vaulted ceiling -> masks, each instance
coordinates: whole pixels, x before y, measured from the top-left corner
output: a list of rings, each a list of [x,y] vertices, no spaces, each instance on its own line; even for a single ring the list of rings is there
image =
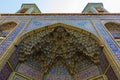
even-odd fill
[[[28,36],[25,38],[23,40],[20,45],[21,45],[20,51],[20,55],[19,60],[24,62],[25,61],[29,59],[36,61],[39,63],[44,73],[48,73],[51,68],[57,65],[61,65],[65,67],[69,72],[71,74],[75,74],[79,65],[81,62],[86,60],[92,63],[93,64],[99,64],[99,55],[102,50],[102,49],[96,40],[89,34],[83,31],[79,32],[79,31],[66,28],[63,26],[57,26],[54,28],[46,30],[48,31],[44,30],[41,31]]]

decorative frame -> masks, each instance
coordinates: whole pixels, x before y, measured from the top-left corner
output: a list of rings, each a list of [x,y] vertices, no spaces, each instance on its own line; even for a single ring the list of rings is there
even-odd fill
[[[110,47],[105,43],[105,41],[100,33],[99,30],[97,30],[98,34],[100,35],[100,37],[102,40],[101,40],[101,43],[104,43],[105,44],[105,49],[104,50],[106,51],[106,54],[105,55],[107,55],[107,59],[110,60],[111,63],[110,64],[114,66],[112,67],[117,74],[118,76],[120,73],[116,72],[120,70],[119,64],[117,63],[117,61],[114,55],[113,55],[113,52],[111,52],[110,48],[107,48],[107,47]],[[113,18],[116,18],[117,19],[120,17],[118,15],[120,14],[116,14],[117,16],[112,16],[108,14],[107,16],[105,16],[106,14],[105,15],[101,15],[99,16],[99,15],[96,15],[94,16],[95,19],[104,19],[104,16],[106,18],[108,17],[108,19],[113,19]],[[6,18],[7,15],[8,17],[11,16],[10,18],[14,17],[14,16],[16,16],[16,14],[12,14],[10,15],[10,14],[6,14],[6,16],[3,14],[3,15],[1,15],[3,18]],[[22,17],[23,16],[22,14],[21,15],[20,14],[18,15],[20,18],[24,18],[25,20],[26,16],[27,16],[28,19],[28,16],[27,15],[24,15],[24,17]],[[87,16],[87,17],[84,14],[82,18],[84,18],[85,17],[86,19],[88,19],[92,17],[93,18],[93,15],[90,16],[90,17]],[[37,15],[37,14],[33,15],[32,16],[35,16],[34,18],[37,18],[37,16],[34,15]],[[8,57],[7,54],[6,55],[5,57],[7,56]],[[16,44],[20,41],[18,41]],[[80,17],[81,15],[79,15]],[[31,34],[30,32],[29,34]],[[17,38],[16,40],[18,40]],[[2,65],[4,65],[3,63]],[[42,14],[45,15],[45,14]],[[98,16],[98,17],[95,17]],[[6,62],[4,61],[4,62]],[[115,66],[117,66],[115,67]],[[115,15],[115,14],[114,14]],[[48,15],[49,16],[49,15]],[[30,16],[31,17],[31,16]],[[118,16],[118,17],[117,16]],[[65,18],[64,18],[65,19]],[[22,36],[23,37],[23,36]],[[4,60],[4,59],[3,59]],[[113,59],[113,60],[112,60]],[[112,61],[112,62],[111,61]],[[0,64],[1,65],[1,64]],[[1,68],[1,67],[0,68]]]

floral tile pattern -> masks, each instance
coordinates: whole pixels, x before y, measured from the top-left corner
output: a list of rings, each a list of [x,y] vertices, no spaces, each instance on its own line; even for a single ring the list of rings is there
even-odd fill
[[[17,71],[26,75],[29,76],[33,77],[35,80],[41,80],[42,76],[42,72],[41,74],[40,72],[35,70],[35,69],[32,68],[27,65],[23,64],[21,64],[18,69]]]
[[[0,57],[10,45],[12,41],[16,38],[17,35],[21,30],[24,26],[26,21],[26,20],[22,21],[17,27],[18,28],[14,28],[16,29],[9,35],[10,36],[5,39],[7,40],[3,40],[5,41],[1,43],[0,48]]]
[[[119,62],[120,62],[120,50],[118,46],[116,44],[112,39],[111,37],[106,31],[103,26],[100,22],[99,20],[94,20],[94,22],[96,26],[100,32],[102,36],[111,50],[114,54]]]
[[[113,67],[109,67],[109,68],[106,73],[106,74],[108,78],[108,80],[118,80],[118,79],[115,73],[112,68]]]
[[[42,27],[46,26],[57,23],[61,23],[66,24],[80,28],[81,28],[90,32],[96,35],[97,37],[98,35],[96,31],[92,25],[89,20],[31,20],[30,24],[27,26],[23,33],[23,34],[29,31]]]
[[[9,63],[6,63],[2,70],[0,72],[0,80],[7,80],[10,75],[12,71],[9,65],[7,64]]]

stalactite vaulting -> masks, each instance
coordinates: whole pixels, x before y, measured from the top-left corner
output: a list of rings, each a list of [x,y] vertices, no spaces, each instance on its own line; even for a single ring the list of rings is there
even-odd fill
[[[29,36],[20,44],[24,47],[21,47],[19,60],[22,61],[24,61],[28,59],[28,58],[39,62],[41,64],[42,70],[44,73],[48,73],[49,70],[54,66],[59,65],[63,65],[68,70],[70,74],[75,74],[77,72],[77,68],[80,62],[85,61],[83,60],[88,60],[93,63],[95,64],[99,64],[99,56],[101,48],[97,41],[88,34],[82,33],[84,32],[79,32],[75,30],[65,29],[67,28],[60,26],[58,26],[51,30],[45,31],[44,30],[38,33]]]

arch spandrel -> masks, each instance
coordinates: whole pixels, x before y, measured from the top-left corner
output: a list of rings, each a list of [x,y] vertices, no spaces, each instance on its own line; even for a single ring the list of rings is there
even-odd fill
[[[28,32],[32,30],[38,29],[42,27],[50,25],[48,26],[53,25],[60,23],[66,25],[64,24],[74,26],[80,28],[84,30],[88,30],[87,31],[92,33],[96,35],[97,37],[98,35],[98,34],[94,27],[93,26],[90,20],[44,20],[36,19],[32,19],[27,27],[24,29],[23,34],[20,35],[23,35]]]
[[[102,50],[101,44],[97,41],[99,40],[97,37],[90,33],[81,29],[76,28],[71,26],[59,23],[53,25],[44,27],[40,29],[37,29],[26,34],[20,39],[22,39],[19,45],[17,46],[21,46],[19,53],[19,61],[24,62],[31,60],[39,63],[40,64],[41,72],[43,72],[43,74],[49,74],[49,71],[56,66],[57,66],[61,65],[65,67],[70,75],[74,75],[78,73],[78,67],[80,67],[80,64],[84,64],[99,65],[100,61],[99,60],[99,55]]]
[[[27,36],[31,35],[32,34],[36,33],[42,30],[52,29],[53,28],[57,26],[63,26],[69,29],[74,30],[78,30],[79,32],[83,32],[84,33],[91,36],[96,40],[102,45],[104,43],[100,43],[102,42],[100,38],[94,34],[89,31],[82,28],[71,25],[62,23],[56,23],[52,24],[40,27],[41,28],[34,29],[25,33],[24,33],[20,36],[20,40],[18,41],[20,41]]]

